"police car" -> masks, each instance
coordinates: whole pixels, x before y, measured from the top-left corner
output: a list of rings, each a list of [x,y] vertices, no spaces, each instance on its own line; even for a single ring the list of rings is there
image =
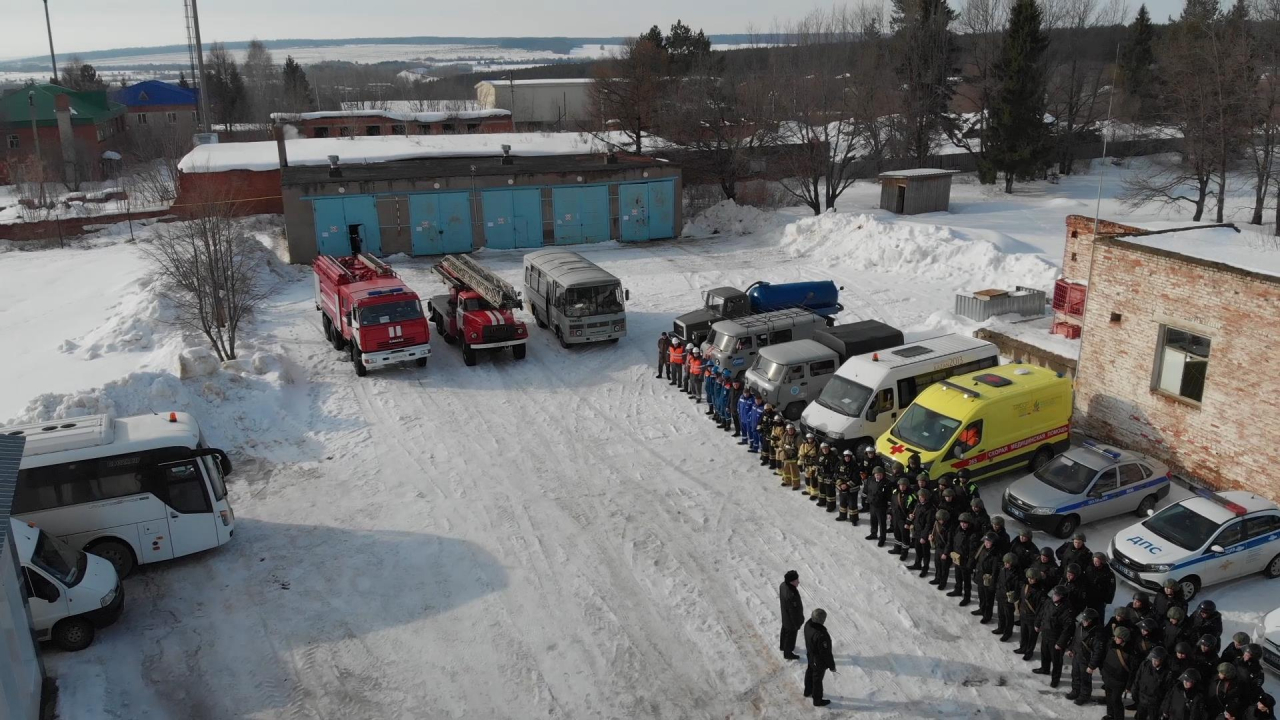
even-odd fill
[[[1267,669],[1280,676],[1280,607],[1267,614],[1255,633],[1255,639],[1263,648],[1262,664]]]
[[[1268,578],[1280,578],[1280,509],[1272,502],[1246,491],[1212,492],[1200,488],[1195,496],[1169,506],[1145,520],[1118,532],[1110,546],[1111,567],[1127,582],[1158,593],[1166,579],[1173,578],[1181,584],[1185,596],[1190,600],[1203,586],[1224,582],[1250,573],[1261,572]]]
[[[1072,448],[1054,458],[1038,470],[1013,483],[1002,496],[1002,508],[1004,513],[1029,526],[1064,538],[1070,536],[1079,525],[1131,512],[1143,517],[1169,493],[1170,483],[1167,466],[1142,454],[1086,440],[1083,446]]]

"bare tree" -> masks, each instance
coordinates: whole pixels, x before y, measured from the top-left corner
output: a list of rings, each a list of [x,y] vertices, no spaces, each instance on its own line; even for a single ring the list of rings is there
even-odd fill
[[[264,254],[262,246],[243,232],[234,219],[233,203],[208,198],[184,208],[188,220],[168,225],[144,250],[161,285],[163,296],[172,302],[176,310],[175,324],[188,330],[201,333],[209,341],[211,348],[220,360],[236,359],[236,342],[241,323],[256,310],[273,289],[263,278],[261,263]]]
[[[671,83],[668,54],[660,47],[645,39],[634,38],[627,41],[619,55],[598,65],[588,93],[588,101],[591,105],[594,126],[582,129],[593,132],[600,132],[615,126],[625,134],[637,154],[643,153],[643,136],[653,129],[663,109]]]
[[[264,122],[280,100],[281,80],[280,69],[275,63],[271,53],[262,42],[255,38],[249,42],[246,56],[241,69],[248,97],[249,112],[247,113],[253,122]]]
[[[1009,17],[1009,0],[969,0],[960,11],[956,25],[959,32],[966,37],[970,44],[967,61],[963,67],[962,80],[955,88],[955,99],[959,107],[958,115],[945,125],[952,143],[980,159],[984,156],[985,144],[989,119],[989,112],[999,87],[996,68],[1000,55],[1002,39]]]
[[[135,196],[145,204],[154,205],[168,205],[176,199],[177,193],[178,163],[189,148],[190,141],[174,126],[154,125],[135,127],[129,138],[130,148],[128,153],[129,167],[124,176],[131,196]]]
[[[1051,30],[1047,112],[1053,117],[1058,143],[1058,169],[1061,174],[1072,174],[1078,146],[1097,137],[1100,123],[1105,117],[1108,105],[1114,49],[1098,48],[1097,35],[1102,28],[1120,26],[1128,12],[1124,0],[1050,0],[1045,3],[1048,26]]]
[[[1256,36],[1257,62],[1256,70],[1261,76],[1255,95],[1257,103],[1256,127],[1249,148],[1254,174],[1255,200],[1250,223],[1258,225],[1263,224],[1269,188],[1276,188],[1276,234],[1280,236],[1280,161],[1277,157],[1280,153],[1280,0],[1254,0],[1253,13],[1257,27]]]

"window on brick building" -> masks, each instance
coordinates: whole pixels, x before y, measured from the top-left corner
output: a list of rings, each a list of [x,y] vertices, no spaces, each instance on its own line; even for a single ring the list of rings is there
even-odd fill
[[[342,137],[350,137],[352,134],[352,128],[347,126],[339,127],[339,135]]]
[[[445,123],[441,125],[441,129],[442,133],[447,134],[452,134],[456,132],[454,124],[450,123]]]
[[[380,125],[366,125],[365,128],[365,134],[368,136],[380,136],[382,129]]]
[[[138,124],[143,125],[148,125],[148,113],[139,113],[136,115]]]
[[[420,124],[417,126],[418,134],[427,135],[432,134],[432,126],[429,124]]]
[[[479,132],[480,128],[480,123],[468,123],[466,126],[466,133],[475,133]]]
[[[394,135],[406,135],[406,126],[403,124],[392,124],[391,127],[391,133]]]
[[[1154,379],[1154,389],[1196,402],[1202,402],[1210,355],[1211,339],[1170,326],[1161,326]]]
[[[19,136],[15,134],[7,135],[7,145],[8,149],[18,149],[20,144],[19,140]]]
[[[178,121],[178,116],[176,112],[166,112],[166,119],[169,124],[176,124]]]
[[[315,138],[325,138],[329,137],[330,128],[326,126],[322,126],[313,128]]]

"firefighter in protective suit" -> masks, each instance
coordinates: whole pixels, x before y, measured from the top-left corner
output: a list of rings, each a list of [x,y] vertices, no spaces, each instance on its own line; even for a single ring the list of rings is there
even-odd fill
[[[852,521],[856,526],[858,518],[857,496],[854,490],[854,480],[861,471],[854,459],[852,451],[846,448],[841,455],[839,463],[834,468],[833,477],[837,494],[838,515],[835,520],[840,521],[849,520],[852,509]]]
[[[837,504],[835,492],[835,473],[841,461],[838,455],[832,452],[829,443],[823,442],[819,445],[818,466],[818,475],[820,499],[819,506],[824,508],[828,512],[836,512]]]
[[[808,433],[797,449],[796,459],[802,471],[804,482],[803,492],[813,501],[819,501],[818,474],[818,453],[819,449],[814,434]]]
[[[771,438],[771,445],[773,452],[773,461],[770,466],[783,480],[782,484],[784,487],[790,484],[783,470],[784,465],[783,444],[786,434],[785,424],[780,413],[774,413],[770,432]]]
[[[781,442],[780,453],[780,459],[782,463],[784,482],[795,490],[801,490],[801,485],[798,456],[800,442],[797,433],[797,429],[794,423],[786,426]]]
[[[759,407],[755,415],[755,436],[761,466],[771,466],[773,459],[771,429],[772,408],[771,404],[766,403]]]

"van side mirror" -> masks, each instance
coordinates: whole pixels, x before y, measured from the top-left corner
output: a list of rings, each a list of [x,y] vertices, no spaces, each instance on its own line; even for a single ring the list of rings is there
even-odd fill
[[[1215,544],[1209,547],[1210,552],[1215,554],[1220,555],[1225,553],[1225,549],[1221,545]]]
[[[865,415],[867,422],[874,422],[878,416],[878,412],[874,402],[870,405],[869,405]]]
[[[219,464],[221,471],[224,476],[228,476],[232,473],[233,466],[226,452],[220,449],[214,448],[199,450],[194,453],[195,457],[213,456]]]

